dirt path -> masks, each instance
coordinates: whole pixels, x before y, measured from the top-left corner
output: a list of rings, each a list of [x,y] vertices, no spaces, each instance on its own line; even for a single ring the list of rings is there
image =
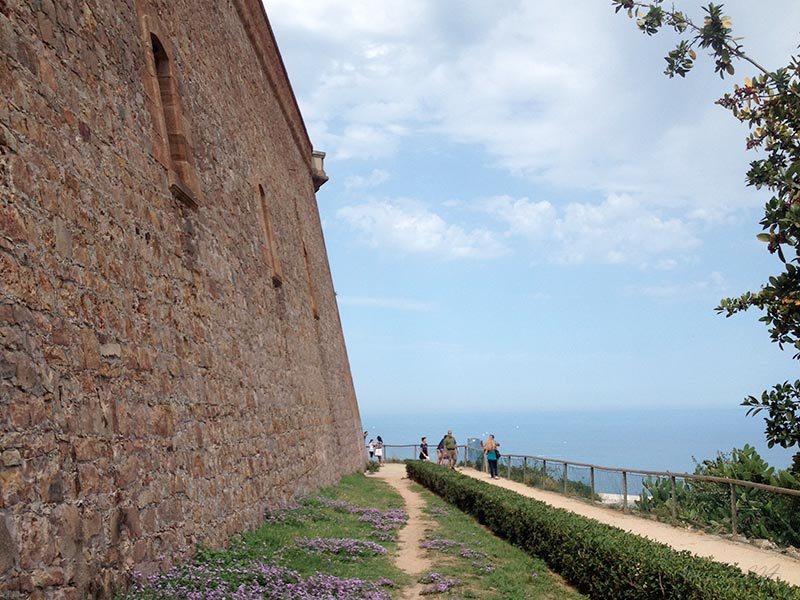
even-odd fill
[[[403,600],[411,600],[419,597],[423,586],[415,581],[420,575],[431,569],[432,561],[425,556],[425,551],[420,548],[420,543],[424,541],[426,530],[436,525],[427,518],[423,510],[425,503],[421,495],[411,490],[412,481],[406,478],[405,464],[385,463],[374,476],[386,480],[403,498],[409,518],[407,525],[398,532],[399,544],[399,551],[396,564],[399,568],[413,577],[415,583],[403,592]]]
[[[750,545],[697,531],[674,527],[667,524],[645,519],[563,496],[556,493],[539,490],[507,479],[491,480],[487,474],[468,468],[459,468],[462,474],[511,490],[520,494],[616,527],[646,538],[666,544],[677,550],[687,550],[694,554],[737,566],[745,572],[752,571],[760,575],[782,580],[800,587],[800,561],[779,553],[760,549]]]

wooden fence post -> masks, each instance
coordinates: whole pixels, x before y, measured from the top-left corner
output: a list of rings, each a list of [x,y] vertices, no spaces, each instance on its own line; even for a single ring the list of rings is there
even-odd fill
[[[671,478],[671,493],[672,505],[671,510],[673,523],[677,520],[677,502],[676,483],[676,479],[674,475]]]
[[[627,472],[623,470],[622,472],[623,482],[623,511],[628,513],[628,495],[627,476]]]

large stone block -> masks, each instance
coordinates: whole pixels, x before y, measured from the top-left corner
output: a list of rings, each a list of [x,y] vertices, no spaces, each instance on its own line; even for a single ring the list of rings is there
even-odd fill
[[[74,562],[82,551],[82,521],[80,512],[78,508],[72,505],[66,504],[62,504],[55,510],[54,514],[57,524],[57,529],[55,543],[60,556],[68,563]]]
[[[8,518],[3,511],[0,511],[0,577],[5,577],[12,569],[18,560],[18,554],[17,545],[8,527]]]

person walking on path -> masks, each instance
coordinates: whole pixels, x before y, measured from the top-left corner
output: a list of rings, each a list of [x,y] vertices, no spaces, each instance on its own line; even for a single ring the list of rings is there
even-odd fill
[[[382,438],[379,434],[376,439],[377,439],[377,444],[375,450],[375,456],[377,457],[379,465],[383,465],[383,446],[384,446]]]
[[[495,439],[493,434],[490,434],[486,442],[482,444],[484,453],[488,463],[490,474],[490,478],[495,479],[499,479],[498,474],[498,463],[499,453],[497,449],[500,444]]]
[[[444,444],[447,456],[447,460],[448,466],[454,470],[457,463],[457,453],[458,447],[456,439],[452,436],[452,431],[448,430],[447,434],[444,439]]]
[[[429,457],[428,452],[429,452],[426,437],[423,436],[421,439],[419,459],[421,460],[428,461]]]
[[[437,464],[441,465],[445,463],[445,440],[447,436],[445,434],[440,441],[437,446]]]

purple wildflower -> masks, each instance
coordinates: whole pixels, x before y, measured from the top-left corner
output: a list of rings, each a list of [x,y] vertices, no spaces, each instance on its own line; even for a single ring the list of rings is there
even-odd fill
[[[460,548],[464,545],[455,541],[442,538],[436,538],[419,544],[421,548],[446,552],[451,548],[456,547]]]
[[[387,553],[386,549],[382,546],[374,542],[350,538],[299,538],[295,540],[295,546],[313,554],[334,554],[348,556],[354,559],[361,556],[382,555]]]
[[[464,544],[459,542],[442,538],[436,538],[419,544],[421,548],[442,552],[446,554],[452,554],[456,553],[463,558],[474,559],[471,564],[482,573],[487,574],[493,572],[494,568],[488,561],[488,556],[484,553],[470,548]]]
[[[318,572],[305,580],[298,572],[273,564],[254,562],[240,567],[222,566],[195,566],[182,570],[153,576],[147,579],[147,585],[137,581],[133,591],[144,594],[153,600],[364,600],[390,600],[391,596],[381,588],[393,585],[391,581],[382,578],[376,582],[369,582],[355,578],[342,578]],[[231,573],[236,575],[237,583],[229,584]]]
[[[383,541],[393,541],[397,539],[392,532],[401,527],[408,521],[408,515],[405,511],[398,509],[392,509],[384,511],[371,507],[359,507],[345,501],[337,500],[319,496],[318,501],[325,506],[353,514],[361,515],[358,520],[372,524],[372,536]]]
[[[461,585],[460,581],[454,578],[448,578],[436,572],[429,572],[420,579],[420,583],[427,584],[420,592],[421,595],[428,595],[444,593],[456,586]]]

